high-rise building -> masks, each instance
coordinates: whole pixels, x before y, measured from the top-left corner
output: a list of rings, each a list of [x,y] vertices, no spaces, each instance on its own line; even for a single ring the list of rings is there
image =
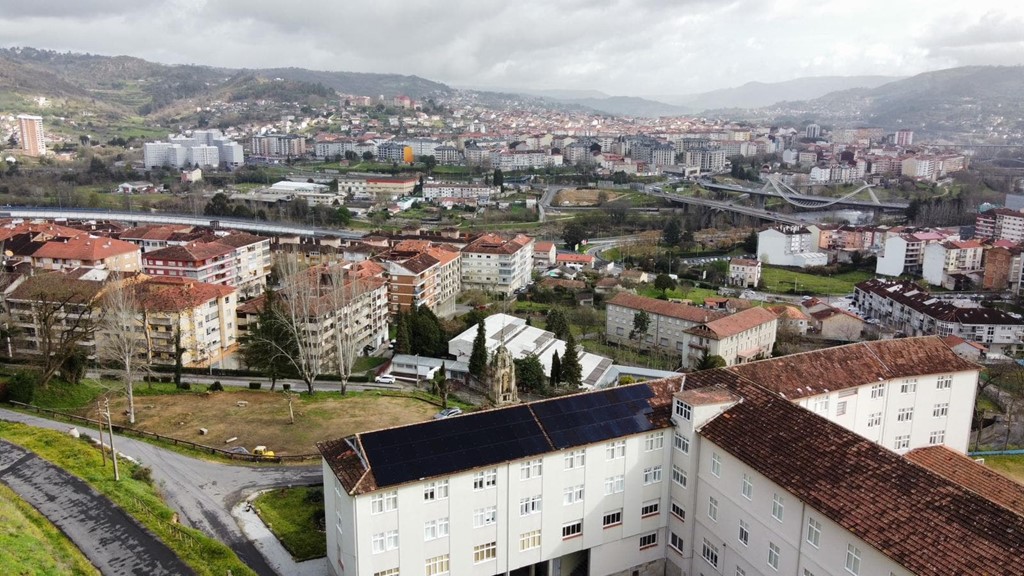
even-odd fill
[[[805,130],[805,138],[818,138],[821,134],[821,129],[819,125],[811,123],[807,126]]]
[[[42,156],[46,154],[42,117],[33,115],[22,114],[17,117],[19,125],[20,141],[21,148],[24,153],[29,156]]]

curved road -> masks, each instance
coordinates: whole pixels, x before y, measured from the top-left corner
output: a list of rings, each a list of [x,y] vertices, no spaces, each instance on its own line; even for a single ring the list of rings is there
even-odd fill
[[[241,559],[261,576],[276,576],[275,572],[252,542],[247,539],[230,511],[233,506],[258,489],[278,486],[318,484],[322,482],[322,469],[320,465],[296,467],[272,466],[236,466],[196,459],[128,437],[115,436],[115,444],[118,452],[130,456],[152,469],[152,474],[169,504],[178,514],[182,523],[198,529],[231,547]],[[71,424],[53,421],[0,408],[0,419],[63,431],[71,428]],[[80,431],[98,437],[98,431],[76,424]]]

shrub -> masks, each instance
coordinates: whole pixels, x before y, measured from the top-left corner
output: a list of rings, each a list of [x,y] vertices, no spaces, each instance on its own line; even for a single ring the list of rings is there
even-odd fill
[[[304,497],[304,500],[309,503],[319,503],[324,501],[324,494],[322,490],[309,490]]]
[[[15,401],[29,404],[33,402],[36,387],[38,380],[37,376],[33,373],[25,371],[20,371],[11,377],[7,385],[7,394],[10,401]]]
[[[152,473],[151,468],[143,466],[138,466],[132,471],[131,476],[133,479],[144,482],[148,484],[152,484]]]
[[[224,389],[222,384],[218,381],[214,381],[208,388],[208,391],[213,392],[219,391],[223,391]]]
[[[182,382],[177,385],[177,389],[184,390],[190,390],[192,385],[188,382]]]
[[[290,391],[291,389],[291,384],[289,383],[283,383],[282,386],[283,390],[286,391]]]
[[[249,389],[252,390],[258,390],[261,388],[262,384],[259,382],[250,382],[249,385]]]

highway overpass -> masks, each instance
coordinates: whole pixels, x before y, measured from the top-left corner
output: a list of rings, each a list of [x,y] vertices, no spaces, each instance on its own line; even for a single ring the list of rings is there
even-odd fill
[[[760,196],[780,198],[791,204],[801,208],[810,209],[818,209],[833,206],[843,206],[890,210],[902,210],[908,207],[908,202],[886,202],[866,200],[856,200],[849,197],[856,193],[869,188],[865,185],[855,192],[839,198],[808,195],[792,193],[786,194],[780,194],[777,188],[768,183],[762,188],[749,188],[733,185],[712,183],[705,180],[700,182],[702,186],[711,190],[717,190],[733,192],[755,196]]]

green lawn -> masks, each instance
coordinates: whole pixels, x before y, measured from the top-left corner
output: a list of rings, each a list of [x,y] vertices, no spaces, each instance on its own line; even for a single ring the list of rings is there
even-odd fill
[[[1010,478],[1019,483],[1024,483],[1024,456],[985,456],[985,465],[994,470]]]
[[[376,368],[386,362],[387,358],[372,356],[361,356],[355,360],[352,370],[352,374],[361,374],[368,370]]]
[[[796,271],[791,269],[768,266],[762,266],[762,278],[767,292],[785,293],[794,289],[795,284],[797,292],[809,292],[815,294],[825,294],[838,295],[852,293],[855,284],[871,279],[874,275],[865,271],[858,271],[826,276],[820,276]]]
[[[78,548],[39,512],[5,485],[0,484],[0,551],[0,573],[13,575],[30,574],[65,574],[87,576],[99,576],[99,571],[93,567]]]
[[[704,299],[719,296],[715,290],[704,288],[691,288],[684,293],[677,287],[676,289],[667,290],[665,294],[668,298],[679,299],[687,299],[692,300],[695,305],[703,305]],[[654,287],[652,283],[639,286],[637,290],[638,294],[644,296],[652,298],[656,298],[661,295],[661,291]]]
[[[123,460],[120,467],[121,481],[115,482],[109,465],[104,468],[100,452],[84,440],[75,439],[56,431],[39,429],[22,424],[0,422],[0,437],[28,449],[85,481],[95,489],[106,496],[153,532],[199,575],[221,576],[230,572],[236,576],[255,575],[253,571],[240,561],[231,549],[201,532],[173,522],[174,512],[168,507],[152,484],[132,477],[137,467]]]
[[[324,514],[323,486],[311,486],[309,487],[296,487],[273,490],[261,495],[254,500],[254,506],[263,520],[296,561],[301,561],[326,556],[326,536],[322,530]]]

